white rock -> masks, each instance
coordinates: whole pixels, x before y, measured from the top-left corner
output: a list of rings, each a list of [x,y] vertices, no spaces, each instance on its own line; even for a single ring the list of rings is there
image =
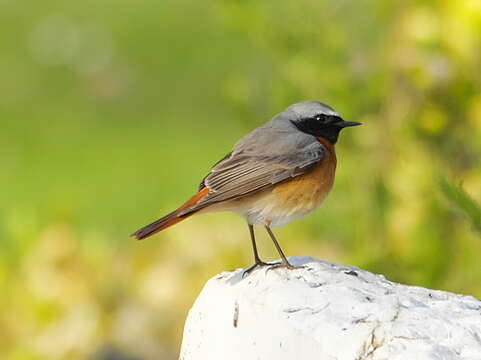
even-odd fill
[[[348,267],[307,257],[294,257],[289,260],[294,265],[304,265],[306,268],[293,270],[279,269],[268,271],[264,267],[242,279],[243,269],[221,273],[208,281],[189,313],[185,327],[180,360],[300,360],[304,359],[337,360],[424,360],[481,360],[481,301],[473,297],[393,283],[378,275],[353,267]]]

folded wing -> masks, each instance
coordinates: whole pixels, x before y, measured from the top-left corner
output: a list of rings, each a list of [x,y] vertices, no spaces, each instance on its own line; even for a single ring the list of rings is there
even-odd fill
[[[214,166],[210,173],[206,176],[200,185],[200,189],[207,188],[209,193],[193,206],[183,211],[180,215],[186,215],[218,202],[242,197],[267,187],[306,173],[310,171],[324,159],[326,149],[319,141],[312,141],[299,147],[294,151],[289,151],[275,155],[255,155],[248,151],[234,151]]]

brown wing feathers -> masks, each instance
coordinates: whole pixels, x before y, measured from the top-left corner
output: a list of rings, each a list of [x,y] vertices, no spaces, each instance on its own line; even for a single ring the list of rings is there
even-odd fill
[[[218,202],[242,197],[268,186],[282,182],[296,176],[304,174],[310,171],[324,158],[325,152],[325,147],[319,143],[314,151],[302,151],[297,153],[280,156],[252,156],[232,155],[213,168],[211,172],[202,182],[209,190],[208,194],[192,206],[186,208],[178,214],[182,215],[186,215]]]

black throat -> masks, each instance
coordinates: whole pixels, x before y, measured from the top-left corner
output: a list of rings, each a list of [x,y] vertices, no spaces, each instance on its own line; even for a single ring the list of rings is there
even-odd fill
[[[299,130],[303,132],[317,137],[321,137],[325,138],[333,144],[337,142],[339,134],[342,129],[342,127],[337,126],[333,124],[320,124],[318,120],[314,119],[304,119],[300,121],[291,121]]]
[[[333,145],[337,142],[339,134],[342,129],[336,126],[330,126],[321,130],[317,136],[323,137],[330,141]]]

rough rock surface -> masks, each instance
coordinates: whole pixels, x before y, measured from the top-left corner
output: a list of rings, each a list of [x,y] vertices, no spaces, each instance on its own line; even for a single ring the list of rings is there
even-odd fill
[[[381,276],[353,267],[349,267],[306,257],[294,257],[289,259],[293,265],[305,265],[303,269],[290,270],[276,269],[267,272],[265,267],[242,279],[243,269],[221,273],[208,281],[189,313],[185,327],[180,359],[185,360],[272,360],[314,359],[339,360],[423,360],[457,360],[464,359],[481,360],[481,301],[473,297],[394,283]]]

